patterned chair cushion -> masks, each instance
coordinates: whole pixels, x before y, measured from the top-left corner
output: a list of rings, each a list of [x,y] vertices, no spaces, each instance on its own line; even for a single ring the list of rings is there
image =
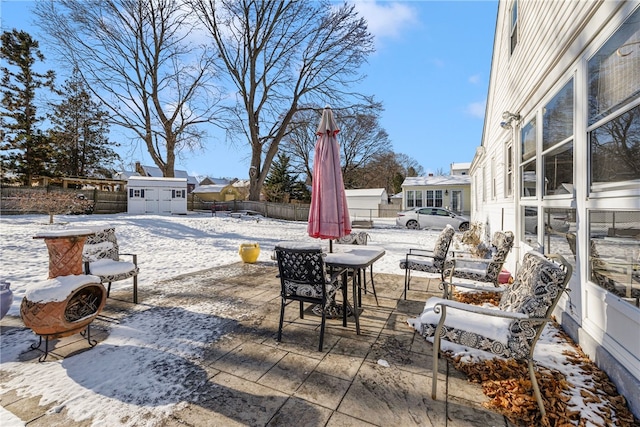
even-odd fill
[[[504,232],[498,231],[493,234],[492,245],[494,249],[491,260],[455,259],[454,277],[476,281],[492,283],[497,286],[500,273],[508,255],[513,246],[514,240],[514,236],[512,232],[508,231]],[[453,265],[453,260],[447,260],[445,264],[444,275],[446,277],[450,276]]]
[[[115,228],[111,227],[106,228],[99,228],[92,231],[96,232],[92,235],[87,236],[83,250],[83,262],[92,262],[103,258],[111,259],[115,261],[119,261],[119,247],[115,233]]]
[[[452,239],[455,233],[454,228],[448,224],[443,230],[437,238],[432,251],[426,251],[431,253],[428,259],[410,259],[408,263],[406,257],[400,260],[399,264],[401,269],[407,269],[435,273],[440,273],[444,265],[447,253]]]
[[[526,317],[537,318],[545,318],[559,293],[563,291],[566,273],[562,268],[540,255],[529,251],[525,256],[521,267],[513,284],[504,292],[499,305],[496,309],[509,312],[521,313],[526,318],[511,320],[447,308],[447,315],[442,331],[441,338],[454,343],[486,351],[501,357],[521,359],[528,356],[532,341],[535,337],[539,323],[530,321]],[[422,313],[417,319],[409,319],[409,323],[426,338],[432,338],[441,315],[434,312],[434,306],[441,298],[429,298]]]
[[[339,244],[350,244],[363,245],[367,245],[368,240],[369,236],[367,232],[359,232],[355,233],[352,233],[346,236],[336,239],[335,242]]]
[[[304,283],[299,283],[287,280],[284,280],[285,291],[287,295],[294,295],[315,298],[322,299],[322,285],[312,285]],[[327,297],[330,298],[338,291],[339,287],[333,284],[326,284],[325,286]]]
[[[133,262],[119,261],[114,261],[111,259],[100,259],[90,263],[90,268],[89,268],[91,275],[99,276],[102,282],[112,282],[127,279],[136,275],[139,273],[139,269]]]
[[[324,267],[323,255],[321,249],[305,250],[287,250],[276,247],[276,251],[282,287],[283,297],[299,296],[321,300],[323,285],[325,288],[328,299],[333,296],[339,288],[336,281],[330,282],[327,277]]]
[[[408,264],[406,259],[400,260],[400,268],[403,269],[407,269],[407,268],[411,270],[439,274],[441,269],[437,266],[443,264],[439,262],[435,263],[434,264],[434,260],[425,258],[426,259],[415,260],[417,259],[409,259]]]

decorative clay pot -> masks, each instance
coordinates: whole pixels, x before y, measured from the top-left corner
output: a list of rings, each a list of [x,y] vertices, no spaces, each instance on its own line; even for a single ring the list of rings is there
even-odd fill
[[[6,315],[10,308],[13,301],[13,293],[10,289],[10,283],[3,280],[0,283],[0,320]]]
[[[242,243],[239,248],[239,254],[244,263],[255,263],[257,260],[260,253],[260,248],[258,243]]]

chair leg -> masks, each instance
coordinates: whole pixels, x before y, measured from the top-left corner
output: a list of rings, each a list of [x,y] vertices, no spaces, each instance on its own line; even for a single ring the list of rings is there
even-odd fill
[[[379,306],[379,304],[376,291],[375,288],[373,276],[373,265],[371,265],[370,268],[370,273],[372,290],[376,301],[376,305]],[[366,281],[366,270],[364,274],[365,276],[365,283]]]
[[[440,338],[438,335],[434,335],[433,349],[432,360],[433,358],[432,375],[432,392],[431,396],[433,400],[437,400],[437,388],[438,368],[438,364],[440,344]]]
[[[303,303],[304,302],[300,301],[299,308],[300,314],[300,318],[303,319],[304,317],[304,310]]]
[[[281,307],[279,325],[277,340],[279,342],[281,342],[282,330],[283,326],[283,322],[285,307],[285,303],[284,298],[281,302]]]
[[[327,303],[323,304],[322,315],[321,321],[320,336],[319,345],[319,349],[318,351],[322,352],[323,348],[323,341],[325,329],[326,313],[326,304]]]
[[[528,359],[528,363],[529,373],[535,397],[539,407],[542,418],[546,417],[546,413],[538,384],[536,379],[533,361],[532,359]]]
[[[409,268],[406,268],[405,271],[404,293],[404,299],[406,300],[407,295],[407,291],[409,288],[409,276],[410,272]]]
[[[111,285],[111,282],[108,282],[107,295],[108,298],[110,294]]]
[[[133,301],[136,305],[138,302],[138,288],[137,275],[136,275],[134,276],[133,277]]]

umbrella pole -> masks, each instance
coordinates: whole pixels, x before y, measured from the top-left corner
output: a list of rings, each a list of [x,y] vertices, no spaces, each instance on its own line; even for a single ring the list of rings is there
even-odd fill
[[[332,253],[333,253],[333,239],[329,239],[329,252]]]

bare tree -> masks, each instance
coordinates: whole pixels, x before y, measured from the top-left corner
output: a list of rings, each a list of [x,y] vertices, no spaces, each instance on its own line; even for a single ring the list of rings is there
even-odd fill
[[[111,122],[131,131],[145,144],[150,156],[166,177],[173,177],[175,160],[181,152],[201,146],[204,134],[197,126],[213,120],[219,96],[212,84],[214,76],[214,59],[206,47],[193,45],[196,20],[181,0],[45,0],[37,4],[35,11],[39,25],[50,37],[52,47],[63,60],[79,70],[83,80],[109,112]]]
[[[54,224],[54,215],[61,214],[80,214],[93,212],[94,202],[85,198],[83,195],[72,192],[59,191],[35,192],[32,191],[28,192],[21,192],[13,194],[2,200],[5,205],[5,209],[17,211],[23,213],[44,213],[49,215],[49,224]]]
[[[346,188],[362,188],[364,184],[361,178],[363,168],[378,156],[391,151],[391,143],[385,130],[380,127],[378,119],[382,108],[380,104],[371,104],[366,106],[338,109],[333,113],[340,130],[338,141],[341,148],[341,164]],[[291,163],[297,173],[304,173],[307,177],[307,181],[311,182],[314,149],[317,141],[316,129],[322,111],[303,110],[296,113],[290,125],[290,130],[283,140],[281,150],[291,157]]]
[[[281,141],[289,129],[289,124],[301,105],[322,105],[330,103],[333,107],[355,103],[356,94],[348,92],[350,85],[362,79],[358,70],[373,50],[373,39],[364,20],[357,15],[353,6],[345,4],[338,6],[326,0],[313,1],[269,0],[184,0],[195,9],[211,35],[226,70],[226,76],[237,92],[235,104],[229,106],[229,116],[236,126],[230,131],[247,139],[251,147],[249,200],[258,200],[262,186]]]

